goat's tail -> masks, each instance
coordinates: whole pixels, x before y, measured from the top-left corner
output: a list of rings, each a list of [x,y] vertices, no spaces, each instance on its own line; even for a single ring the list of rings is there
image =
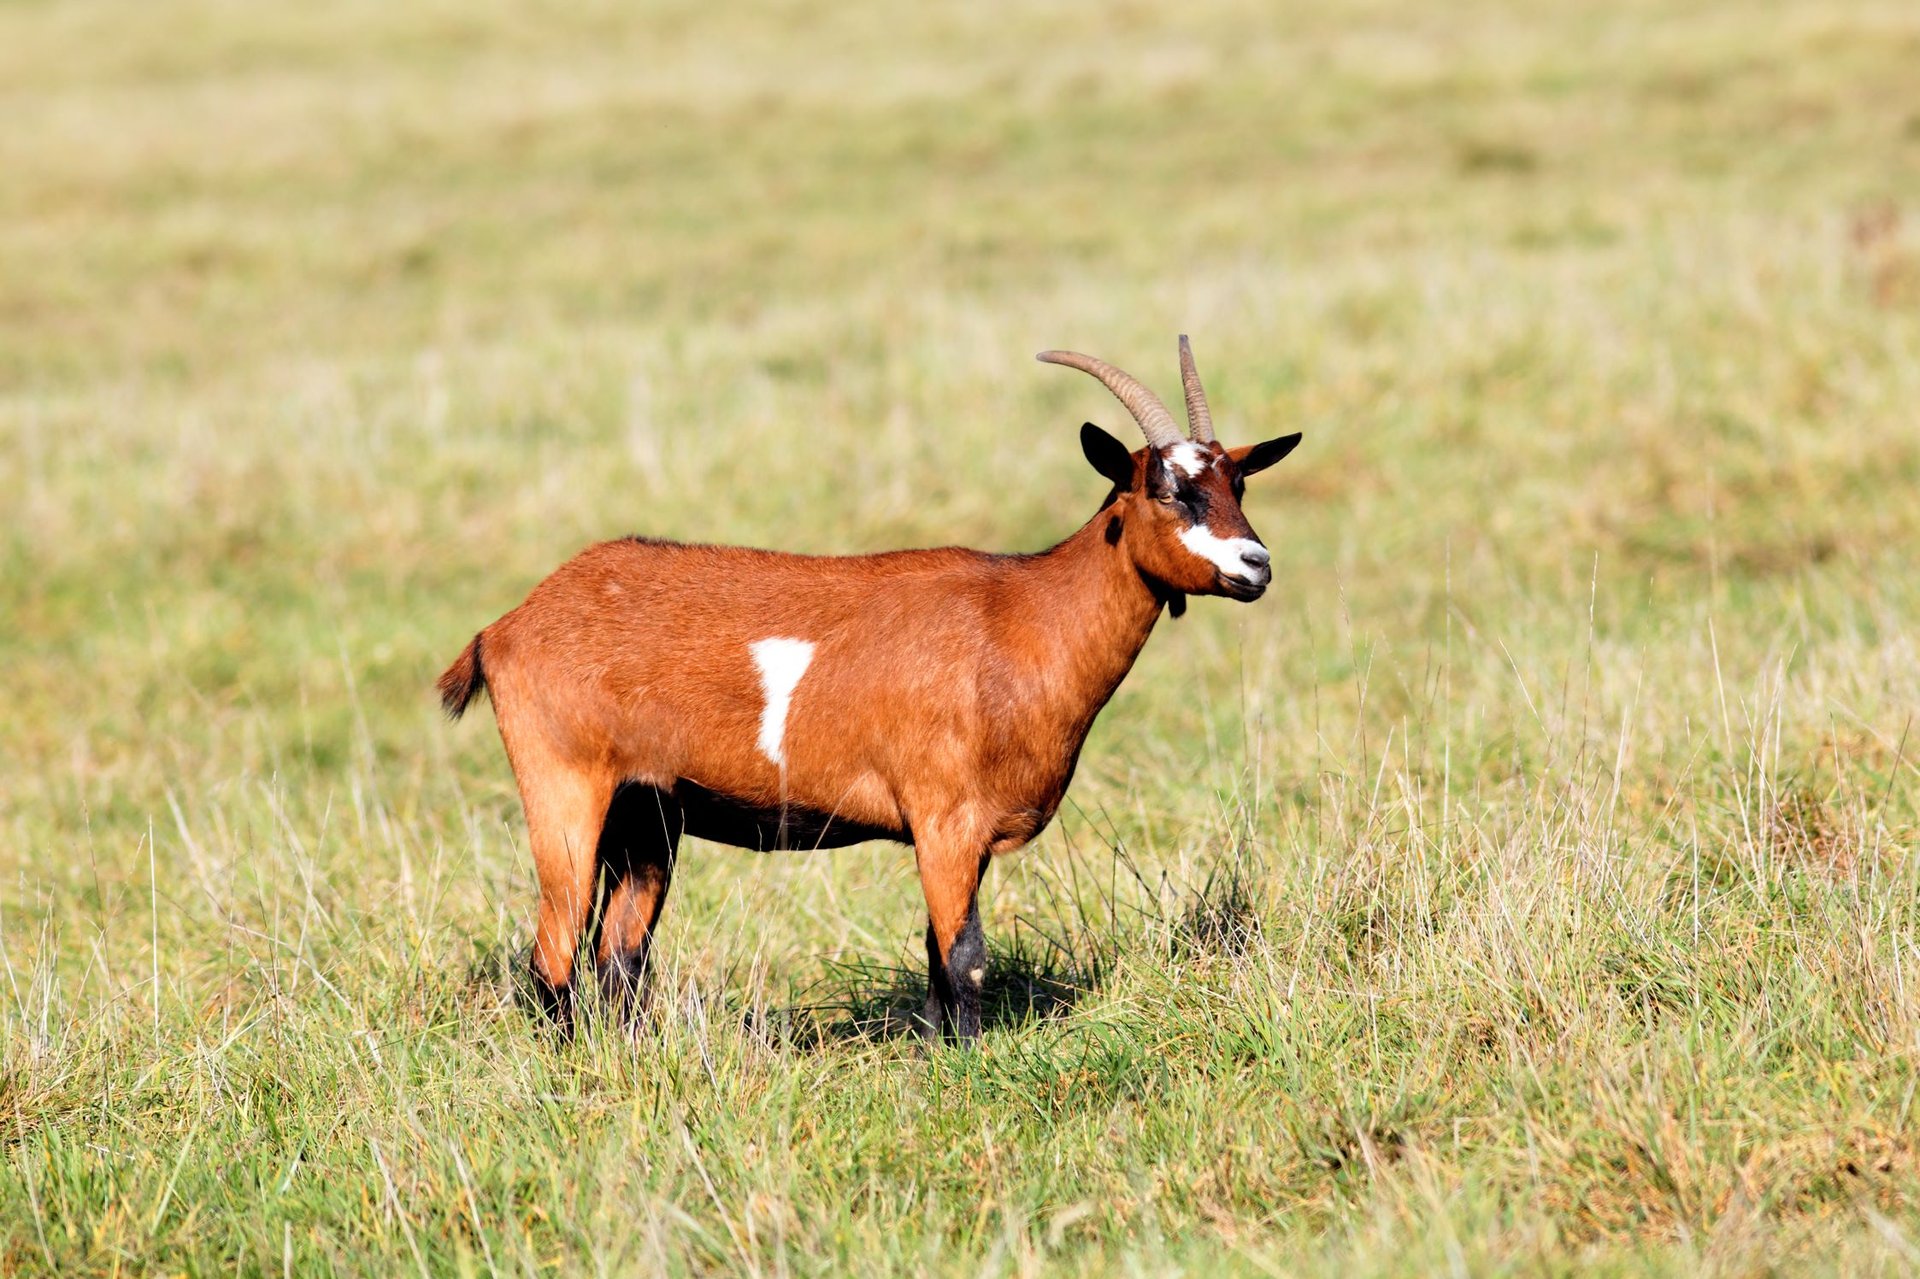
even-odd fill
[[[476,635],[439,679],[437,685],[443,707],[449,719],[458,720],[477,693],[487,686],[482,661],[482,633]]]

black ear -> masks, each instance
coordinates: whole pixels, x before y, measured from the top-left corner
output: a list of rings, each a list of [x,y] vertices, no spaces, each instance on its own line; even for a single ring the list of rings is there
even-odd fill
[[[1134,467],[1131,453],[1123,443],[1093,423],[1087,422],[1080,429],[1080,441],[1084,454],[1094,469],[1123,491],[1131,488],[1134,480]]]
[[[1254,474],[1271,466],[1282,460],[1298,446],[1303,436],[1299,432],[1233,451],[1231,455],[1235,460],[1239,474],[1243,476]]]

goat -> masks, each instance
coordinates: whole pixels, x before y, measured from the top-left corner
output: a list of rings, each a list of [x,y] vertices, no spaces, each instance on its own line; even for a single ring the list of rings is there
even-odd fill
[[[1241,510],[1244,480],[1295,449],[1299,433],[1229,450],[1219,445],[1186,336],[1179,339],[1189,435],[1148,387],[1107,362],[1071,352],[1043,351],[1037,358],[1096,376],[1132,414],[1148,443],[1136,452],[1089,421],[1079,436],[1086,459],[1113,486],[1092,520],[1049,551],[1000,555],[953,547],[832,558],[632,537],[591,546],[539,583],[521,605],[478,633],[437,683],[445,710],[454,719],[486,688],[522,799],[541,896],[530,967],[545,1012],[570,1033],[576,949],[596,923],[598,976],[610,1006],[632,1023],[642,1005],[649,952],[683,834],[746,848],[822,848],[881,838],[912,844],[928,909],[926,1034],[970,1040],[979,1036],[986,953],[976,893],[991,856],[1027,845],[1056,814],[1090,727],[1134,662],[1164,608],[1180,616],[1190,594],[1257,600],[1271,581],[1270,557]]]

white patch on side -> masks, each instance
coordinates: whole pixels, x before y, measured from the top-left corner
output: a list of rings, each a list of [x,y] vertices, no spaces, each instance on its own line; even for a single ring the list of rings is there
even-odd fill
[[[1178,467],[1190,478],[1199,475],[1213,460],[1211,453],[1200,445],[1190,441],[1184,441],[1168,447],[1166,454],[1167,460]]]
[[[789,638],[769,638],[750,643],[749,649],[760,675],[765,701],[758,737],[758,747],[770,760],[784,768],[783,739],[792,695],[812,659],[815,647],[812,642]]]
[[[1220,538],[1204,525],[1194,525],[1182,531],[1179,539],[1193,553],[1210,562],[1224,574],[1242,581],[1254,581],[1254,574],[1249,572],[1249,560],[1254,567],[1264,567],[1270,560],[1269,552],[1256,540],[1244,538]]]

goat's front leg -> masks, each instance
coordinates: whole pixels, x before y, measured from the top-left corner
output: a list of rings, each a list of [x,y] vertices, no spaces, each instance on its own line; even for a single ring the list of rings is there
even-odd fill
[[[929,911],[929,924],[926,937],[929,965],[929,990],[922,1031],[930,1038],[947,1037],[966,1043],[977,1039],[981,1032],[981,994],[988,958],[977,907],[977,892],[988,858],[979,841],[936,829],[916,839],[916,856]]]

